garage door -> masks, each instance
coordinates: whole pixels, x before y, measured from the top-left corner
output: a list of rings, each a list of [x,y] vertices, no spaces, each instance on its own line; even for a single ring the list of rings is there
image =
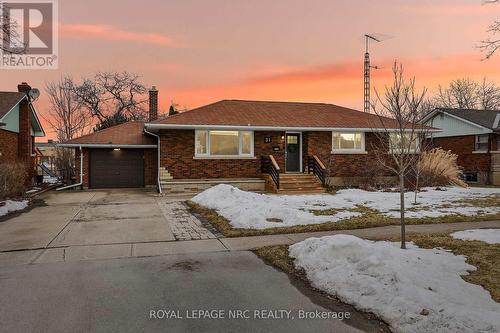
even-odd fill
[[[123,188],[144,187],[144,170],[143,166],[144,162],[144,151],[141,149],[123,149],[119,150],[109,149],[94,149],[90,151],[90,188]]]

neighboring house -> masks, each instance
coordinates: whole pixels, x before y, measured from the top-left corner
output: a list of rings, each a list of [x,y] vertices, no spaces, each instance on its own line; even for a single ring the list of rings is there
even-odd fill
[[[59,176],[60,170],[57,170],[56,161],[56,157],[57,153],[56,146],[57,143],[50,139],[46,142],[36,142],[35,145],[38,150],[39,150],[40,154],[37,161],[38,166],[37,173],[38,175],[51,176]]]
[[[442,131],[437,133],[432,134],[433,145],[450,151],[458,155],[458,164],[462,167],[464,174],[464,179],[471,183],[500,185],[500,111],[488,110],[453,109],[441,108],[437,108],[431,112],[424,118],[422,122],[430,126],[442,129]]]
[[[45,136],[45,134],[29,95],[31,88],[27,83],[24,82],[18,86],[18,92],[0,92],[0,164],[12,162],[20,162],[26,165],[28,176],[25,183],[29,184],[32,183],[35,175],[36,165],[36,161],[35,138]]]
[[[153,108],[150,123],[132,122],[117,126],[61,144],[61,146],[81,148],[83,159],[83,186],[91,188],[154,185],[158,177],[164,191],[198,190],[217,183],[230,183],[245,189],[264,190],[264,177],[270,182],[269,167],[274,165],[274,170],[282,182],[279,186],[289,185],[291,189],[307,191],[317,189],[318,181],[314,176],[299,175],[314,169],[319,179],[324,180],[323,184],[351,184],[368,175],[376,164],[374,147],[378,145],[378,139],[373,131],[382,131],[382,127],[393,129],[397,127],[394,120],[385,117],[383,126],[377,116],[331,104],[224,100],[172,116],[160,121],[153,121],[156,114]]]

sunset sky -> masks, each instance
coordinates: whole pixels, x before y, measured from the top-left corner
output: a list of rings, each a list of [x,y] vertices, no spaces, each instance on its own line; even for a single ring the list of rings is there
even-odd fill
[[[190,108],[223,99],[246,99],[327,102],[361,109],[363,104],[363,33],[380,33],[393,37],[371,47],[372,64],[384,67],[372,73],[374,87],[381,88],[390,81],[390,64],[396,59],[404,65],[407,76],[415,76],[418,84],[432,90],[454,78],[467,77],[478,79],[485,77],[500,84],[500,54],[487,61],[481,61],[482,55],[477,48],[480,40],[487,37],[486,28],[496,19],[500,18],[500,4],[483,5],[481,0],[399,0],[364,1],[332,0],[250,0],[197,0],[97,1],[59,0],[59,70],[1,70],[0,90],[15,90],[18,82],[25,81],[42,90],[42,96],[36,105],[42,114],[48,105],[43,90],[45,83],[67,74],[77,79],[101,71],[127,71],[140,74],[147,86],[156,85],[160,92],[160,108],[166,111],[171,101]]]

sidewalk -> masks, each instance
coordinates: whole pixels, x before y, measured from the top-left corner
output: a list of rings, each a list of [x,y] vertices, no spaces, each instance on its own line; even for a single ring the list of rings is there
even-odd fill
[[[292,244],[313,237],[319,237],[338,234],[349,234],[368,239],[381,239],[400,235],[400,226],[390,226],[362,229],[274,235],[196,240],[156,242],[149,242],[80,246],[56,247],[31,250],[24,250],[8,252],[0,252],[0,266],[20,265],[59,262],[70,262],[84,260],[96,260],[118,258],[141,257],[181,254],[218,252],[225,251],[240,251],[251,250],[263,246]],[[500,221],[486,221],[482,222],[470,222],[416,225],[410,225],[406,227],[407,234],[422,233],[449,233],[462,230],[482,228],[500,228]]]

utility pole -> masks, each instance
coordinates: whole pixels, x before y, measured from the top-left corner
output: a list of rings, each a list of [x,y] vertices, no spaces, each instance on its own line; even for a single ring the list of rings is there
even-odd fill
[[[371,66],[370,62],[369,45],[369,41],[372,40],[378,42],[382,41],[371,35],[365,34],[365,43],[364,66],[364,112],[370,112],[370,103],[371,87],[370,76],[371,68],[378,69],[378,66]]]

